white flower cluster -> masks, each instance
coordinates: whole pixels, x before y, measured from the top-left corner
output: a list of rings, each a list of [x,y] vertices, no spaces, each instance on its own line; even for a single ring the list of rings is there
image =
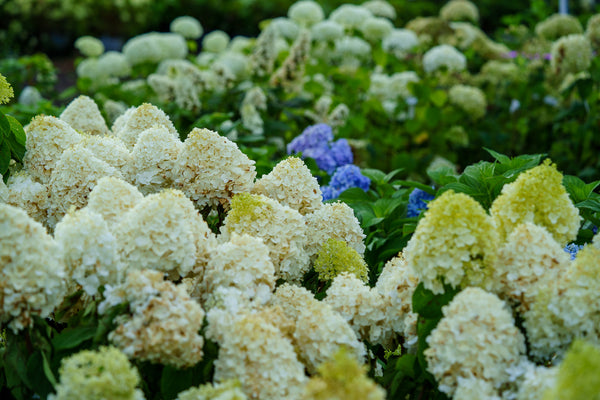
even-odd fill
[[[67,277],[61,251],[59,246],[46,231],[42,225],[29,217],[23,210],[0,202],[0,259],[2,263],[0,270],[0,279],[2,283],[0,287],[0,320],[16,333],[32,324],[32,316],[36,315],[45,318],[61,303],[66,291],[65,281]]]
[[[459,51],[455,48],[449,45],[442,44],[432,48],[425,53],[423,57],[423,67],[426,73],[431,73],[440,70],[441,68],[445,68],[449,71],[454,72],[459,72],[466,69],[466,57]]]
[[[515,325],[511,312],[499,298],[479,288],[467,288],[456,295],[449,305],[442,307],[443,318],[427,338],[428,348],[425,352],[429,371],[436,377],[441,391],[452,396],[460,385],[460,378],[482,380],[496,388],[509,380],[508,368],[518,363],[521,355],[525,353],[525,339]]]
[[[183,36],[176,33],[164,33],[152,32],[137,36],[127,41],[124,45],[122,51],[130,65],[135,65],[143,63],[156,63],[168,59],[181,59],[185,58],[188,52],[187,44]]]
[[[183,286],[177,286],[170,282],[163,280],[163,273],[149,270],[134,270],[129,272],[125,282],[120,285],[106,288],[105,299],[98,309],[102,313],[112,306],[128,302],[130,314],[121,315],[115,320],[119,325],[109,335],[109,340],[129,357],[180,367],[193,366],[202,359],[204,339],[198,334],[204,320],[204,312],[200,305],[189,297]]]
[[[183,16],[175,18],[171,23],[170,28],[171,32],[179,34],[185,38],[193,40],[197,39],[201,37],[204,31],[202,26],[199,21],[195,18],[190,16]]]
[[[201,105],[199,97],[206,83],[204,74],[192,63],[186,60],[177,60],[169,59],[161,62],[158,67],[156,73],[149,75],[147,79],[149,84],[163,102],[174,101],[181,108],[187,110],[196,111],[200,109]]]
[[[382,47],[386,52],[394,54],[398,59],[402,59],[412,50],[420,44],[418,37],[413,31],[406,29],[394,29],[385,36],[382,41]]]

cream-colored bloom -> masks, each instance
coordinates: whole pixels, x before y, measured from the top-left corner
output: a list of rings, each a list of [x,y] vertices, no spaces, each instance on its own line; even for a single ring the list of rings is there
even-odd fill
[[[330,238],[344,241],[361,255],[364,254],[365,246],[363,241],[365,236],[358,220],[354,215],[353,209],[346,204],[341,202],[325,204],[314,212],[305,216],[308,242],[306,246],[306,251],[308,255],[314,258],[324,242]]]
[[[478,9],[476,5],[470,1],[466,0],[451,0],[443,6],[440,10],[440,17],[445,20],[450,21],[465,21],[467,20],[472,22],[477,23],[479,19],[479,13]]]
[[[522,310],[529,309],[535,298],[540,287],[546,286],[557,279],[562,271],[569,266],[569,256],[545,228],[529,223],[525,223],[516,227],[507,239],[503,246],[499,247],[497,263],[493,269],[494,279],[498,284],[500,294],[506,297],[516,304],[520,304]]]
[[[80,210],[68,213],[56,226],[54,233],[54,237],[62,251],[68,277],[78,283],[88,295],[93,296],[98,293],[98,289],[102,285],[119,283],[122,279],[125,266],[120,262],[117,251],[117,243],[114,235],[109,231],[109,227],[100,214],[95,213],[86,207]]]
[[[229,35],[225,32],[220,30],[215,30],[205,35],[202,41],[202,50],[213,53],[220,53],[224,51],[227,47],[229,43],[230,39]]]
[[[124,283],[114,287],[106,287],[104,302],[100,304],[99,310],[102,314],[111,306],[127,302],[129,306],[129,314],[121,315],[116,318],[117,328],[109,334],[109,340],[129,357],[181,368],[193,366],[202,359],[204,339],[199,333],[204,317],[204,311],[198,303],[190,298],[182,285],[177,286],[170,282],[163,280],[163,273],[150,270],[134,270],[129,272]]]
[[[558,367],[553,367],[537,366],[532,363],[527,365],[526,370],[519,383],[516,395],[516,400],[542,400],[545,392],[554,387],[556,382],[556,378],[558,374]]]
[[[432,48],[425,53],[423,57],[423,67],[426,73],[430,73],[434,72],[444,67],[449,71],[454,72],[462,71],[466,69],[466,58],[460,51],[449,45],[443,44]]]
[[[404,250],[406,259],[426,288],[436,293],[443,293],[443,283],[454,287],[474,285],[489,288],[493,285],[492,274],[499,238],[492,220],[478,202],[466,194],[448,191],[429,203],[424,218],[420,220],[415,232]]]
[[[170,102],[174,101],[179,107],[188,110],[197,111],[201,108],[200,95],[206,85],[203,73],[196,65],[187,60],[168,60],[161,61],[155,73],[148,76],[148,84],[158,95],[163,102]]]
[[[344,34],[344,27],[340,24],[334,21],[330,20],[325,20],[316,24],[311,27],[311,35],[314,41],[321,42],[332,42],[337,39],[342,37]]]
[[[300,0],[291,5],[288,11],[288,17],[293,20],[301,26],[309,27],[323,20],[324,18],[324,13],[322,8],[317,2],[310,0]]]
[[[256,314],[248,313],[242,313],[232,324],[220,343],[219,357],[215,362],[215,381],[222,381],[230,379],[237,379],[241,382],[243,390],[250,398],[263,399],[297,399],[306,378],[303,365],[298,361],[294,348],[290,342],[271,321]]]
[[[143,199],[124,215],[119,223],[114,229],[117,240],[119,254],[129,267],[138,269],[149,268],[165,272],[174,278],[183,277],[196,268],[201,273],[209,249],[213,244],[213,235],[206,223],[194,208],[193,204],[182,192],[172,189],[168,189],[156,194],[151,194]]]
[[[57,394],[50,394],[48,400],[77,400],[81,399],[92,400],[102,400],[106,399],[119,400],[144,400],[143,392],[136,387],[140,384],[140,377],[136,368],[131,365],[125,354],[113,347],[100,347],[97,351],[89,350],[83,350],[62,360],[60,370],[60,380],[55,389]]]
[[[276,201],[265,196],[243,193],[234,197],[231,204],[231,209],[227,215],[221,228],[221,240],[228,240],[233,233],[244,234],[261,238],[269,248],[271,259],[275,267],[276,277],[291,282],[299,282],[309,267],[309,258],[304,249],[306,241],[306,228],[302,216],[295,210],[280,204]]]
[[[7,195],[5,202],[9,204],[20,208],[26,211],[29,216],[41,224],[46,225],[47,221],[49,202],[49,190],[47,185],[35,181],[26,168],[16,173],[11,174],[8,180]]]
[[[26,151],[23,162],[25,167],[33,177],[43,183],[48,183],[52,172],[56,164],[65,150],[71,146],[83,140],[83,137],[79,134],[65,122],[55,117],[49,116],[41,115],[34,118],[25,128],[27,138],[26,145]]]
[[[209,302],[210,297],[217,287],[234,287],[239,289],[244,297],[251,301],[263,304],[268,301],[275,286],[275,269],[269,255],[269,249],[260,239],[245,235],[238,235],[234,233],[228,242],[222,243],[211,250],[204,272],[201,291],[205,302]]]
[[[175,165],[177,158],[183,147],[182,142],[171,134],[165,126],[159,126],[148,129],[141,133],[133,149],[131,160],[127,167],[127,173],[130,182],[137,186],[141,193],[146,194],[155,193],[172,186],[175,179]]]
[[[509,380],[507,369],[517,364],[525,350],[525,339],[516,327],[510,310],[498,297],[479,288],[469,287],[456,295],[450,303],[442,308],[443,318],[427,338],[429,348],[424,352],[429,370],[439,383],[439,390],[451,396],[459,384],[459,378],[476,378],[489,382],[495,389]]]
[[[79,143],[71,147],[78,152],[81,149],[87,149],[97,158],[105,162],[119,171],[123,172],[124,168],[131,162],[132,156],[131,154],[123,142],[119,139],[113,136],[104,136],[95,135],[91,136],[84,136],[84,139]]]
[[[412,311],[412,296],[419,282],[417,277],[411,267],[407,264],[404,255],[400,254],[387,262],[378,278],[376,285],[374,289],[381,295],[384,303],[383,309],[385,316],[383,331],[382,336],[387,337],[388,335],[385,330],[392,332],[404,338],[404,347],[411,351],[416,346],[418,338],[416,334],[416,315]]]
[[[309,214],[319,209],[323,206],[320,188],[316,179],[300,158],[294,157],[289,157],[276,165],[270,173],[262,176],[255,184],[252,193],[261,194],[276,200],[280,203],[296,210],[303,215]]]
[[[553,41],[563,36],[574,34],[583,34],[583,28],[577,17],[567,14],[553,14],[545,20],[538,23],[535,28],[536,34],[547,40]]]
[[[548,159],[545,163],[520,174],[514,182],[504,185],[501,193],[494,201],[490,209],[490,213],[503,241],[515,227],[522,223],[529,222],[545,227],[559,244],[563,246],[574,240],[577,235],[580,224],[579,210],[575,207],[562,184],[562,175]]]
[[[113,133],[125,143],[128,149],[132,150],[135,145],[140,134],[146,130],[158,126],[164,126],[173,137],[179,138],[178,133],[167,115],[163,111],[148,103],[145,103],[138,107],[130,109],[124,114],[116,120],[113,126]]]
[[[325,303],[330,305],[334,310],[341,314],[350,325],[358,337],[368,341],[372,344],[386,344],[391,337],[392,332],[386,325],[385,303],[382,295],[374,288],[370,288],[362,281],[352,274],[344,272],[334,278],[332,284],[327,290],[327,296],[324,300]]]
[[[8,201],[9,195],[9,190],[5,183],[4,182],[2,175],[0,173],[0,202],[2,202],[4,203]]]
[[[256,41],[251,57],[251,63],[253,72],[259,76],[269,76],[273,70],[275,60],[278,54],[276,51],[275,44],[278,34],[274,27],[268,27],[261,32]]]
[[[63,152],[52,173],[49,185],[50,197],[50,203],[48,217],[48,224],[53,227],[67,212],[73,206],[77,209],[84,207],[87,203],[89,194],[92,190],[100,178],[107,176],[117,178],[123,178],[121,173],[116,169],[93,155],[90,151],[82,147],[76,148],[72,147]]]
[[[104,219],[108,224],[111,229],[120,221],[125,213],[134,207],[137,203],[143,199],[143,195],[135,187],[121,179],[112,177],[103,177],[98,180],[96,185],[89,194],[88,203],[87,207],[92,211],[102,215]]]
[[[452,399],[461,400],[479,400],[483,399],[488,400],[502,400],[498,392],[490,382],[476,377],[467,377],[469,378],[458,377],[457,382],[457,386]]]
[[[179,34],[187,39],[195,40],[201,37],[203,33],[203,28],[199,21],[195,18],[190,16],[182,16],[176,18],[171,22],[170,27],[171,32]]]
[[[377,42],[381,41],[385,37],[386,37],[394,30],[394,26],[388,19],[380,17],[371,17],[364,20],[359,29],[366,39],[372,42]]]
[[[351,4],[343,4],[330,13],[329,19],[338,23],[342,25],[347,29],[358,29],[365,19],[372,17],[372,13],[368,9],[364,7]]]
[[[592,49],[591,44],[588,38],[581,34],[574,34],[562,37],[553,43],[551,51],[551,67],[554,73],[559,75],[574,74],[588,70],[592,62]]]
[[[205,129],[194,128],[190,133],[184,143],[184,147],[178,156],[175,166],[176,186],[182,190],[189,198],[193,200],[198,208],[223,206],[227,210],[232,197],[236,194],[246,192],[252,189],[256,175],[254,162],[241,152],[236,144],[216,132]]]
[[[0,202],[0,259],[2,263],[0,267],[0,321],[5,324],[15,333],[33,324],[32,316],[36,315],[45,318],[60,304],[65,294],[65,267],[59,247],[41,224],[30,218],[23,210]]]
[[[404,57],[412,50],[420,44],[418,37],[413,31],[406,29],[394,29],[385,36],[382,41],[382,47],[386,52],[394,54],[398,58],[400,59]]]
[[[74,45],[80,52],[82,54],[87,57],[97,57],[104,53],[104,44],[98,39],[94,37],[90,36],[82,36],[75,41]]]
[[[393,5],[388,2],[384,0],[370,0],[361,4],[361,6],[369,10],[374,16],[387,18],[391,20],[396,19],[396,11]]]
[[[465,112],[471,119],[476,120],[485,116],[487,108],[487,101],[484,92],[477,87],[459,84],[451,87],[449,91],[449,98],[450,102]]]
[[[135,37],[128,40],[123,47],[123,53],[131,65],[135,65],[143,63],[158,63],[163,60],[170,59],[184,59],[188,53],[188,49],[187,44],[183,36],[175,33],[166,33],[150,32]]]

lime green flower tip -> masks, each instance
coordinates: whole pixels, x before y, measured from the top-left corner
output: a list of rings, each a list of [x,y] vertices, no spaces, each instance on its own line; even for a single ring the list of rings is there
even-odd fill
[[[351,247],[344,241],[330,238],[323,245],[317,254],[317,257],[314,266],[315,271],[319,274],[319,279],[323,281],[328,281],[332,280],[338,275],[343,272],[353,273],[358,278],[365,282],[368,280],[368,267],[364,260],[356,250]]]
[[[571,347],[560,366],[555,386],[544,393],[543,400],[557,400],[561,399],[578,400],[600,400],[600,381],[597,374],[600,370],[600,347],[579,339],[574,341]]]
[[[320,400],[331,399],[364,400],[383,400],[385,397],[385,391],[366,375],[366,367],[359,364],[354,356],[345,348],[341,347],[333,356],[330,360],[323,363],[317,368],[318,374],[310,379],[306,386],[302,399]]]
[[[241,193],[233,196],[231,203],[231,209],[228,215],[229,223],[240,225],[247,224],[265,217],[272,211],[270,205],[264,196],[247,193]]]
[[[0,104],[4,104],[9,102],[8,101],[14,97],[14,92],[12,87],[10,84],[2,74],[0,74]]]

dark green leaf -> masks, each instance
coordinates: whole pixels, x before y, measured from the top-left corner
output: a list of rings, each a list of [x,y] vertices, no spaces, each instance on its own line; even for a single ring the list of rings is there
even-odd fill
[[[425,288],[422,282],[418,284],[418,285],[413,294],[412,300],[413,312],[414,312],[425,318],[431,319],[440,318],[442,317],[442,307],[449,303],[460,290],[457,288],[455,289],[448,285],[444,285],[444,292],[441,294],[435,294],[430,290]]]
[[[52,339],[52,344],[55,350],[59,351],[60,350],[75,348],[84,342],[93,338],[97,330],[97,326],[77,326],[77,327],[65,329]]]
[[[0,174],[4,176],[8,170],[10,164],[11,156],[11,150],[10,145],[7,138],[0,138]]]
[[[9,136],[11,129],[10,124],[6,116],[1,111],[0,113],[0,139],[4,138]]]
[[[13,117],[9,115],[5,115],[10,125],[10,129],[15,137],[17,142],[23,146],[25,146],[26,142],[26,135],[24,130],[21,124]]]
[[[568,193],[571,199],[575,203],[579,203],[587,200],[594,191],[600,184],[600,180],[592,182],[587,184],[582,180],[578,177],[569,175],[565,175],[562,182]]]

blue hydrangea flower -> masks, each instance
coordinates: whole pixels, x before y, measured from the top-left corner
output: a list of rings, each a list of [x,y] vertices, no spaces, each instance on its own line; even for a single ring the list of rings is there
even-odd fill
[[[331,144],[331,153],[333,158],[338,166],[341,166],[353,163],[353,154],[350,145],[346,139],[340,139],[335,142]]]
[[[370,183],[370,179],[361,174],[360,168],[352,164],[348,164],[337,168],[330,181],[330,186],[338,190],[343,191],[349,188],[356,187],[360,188],[365,191],[369,190]]]
[[[572,244],[568,244],[564,249],[564,251],[570,254],[570,259],[573,260],[576,258],[577,254],[584,246],[582,245],[578,245],[574,243],[570,243]]]
[[[330,186],[322,186],[321,189],[322,194],[323,198],[323,201],[331,200],[337,198],[341,192],[335,189]]]
[[[297,153],[301,152],[303,157],[308,157],[313,158],[320,169],[326,171],[330,176],[339,167],[353,162],[353,157],[351,149],[346,139],[340,139],[333,143],[333,133],[331,127],[326,124],[317,124],[307,127],[299,136],[295,138],[288,144],[287,149],[288,154]]]
[[[428,193],[420,189],[416,188],[409,194],[409,200],[407,210],[407,217],[415,217],[419,215],[423,210],[427,209],[427,205],[426,201],[432,200],[435,196]]]
[[[302,134],[293,139],[287,146],[287,150],[288,154],[304,152],[308,149],[317,148],[329,148],[329,144],[333,139],[333,134],[332,129],[329,125],[321,123],[307,127],[302,133]]]

